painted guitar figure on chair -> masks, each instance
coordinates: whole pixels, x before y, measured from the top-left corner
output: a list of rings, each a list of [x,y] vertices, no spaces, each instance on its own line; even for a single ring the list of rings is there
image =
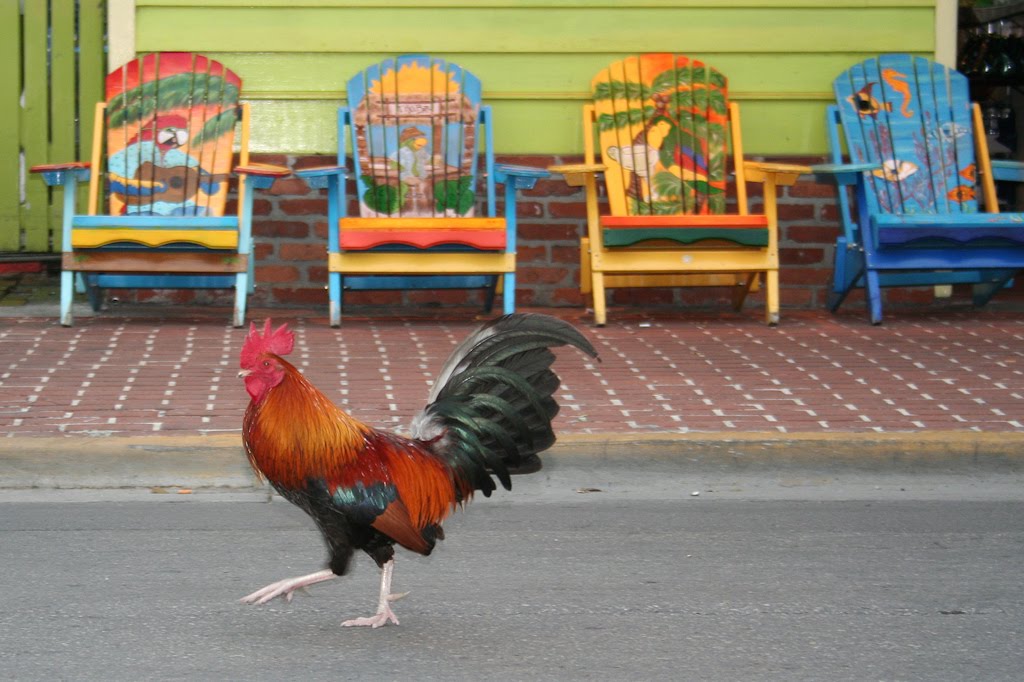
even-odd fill
[[[218,215],[223,212],[233,155],[232,144],[240,84],[239,79],[215,62],[192,63],[203,58],[188,54],[163,54],[156,58],[133,62],[107,79],[108,116],[108,175],[110,186],[110,212],[115,215],[195,216]]]

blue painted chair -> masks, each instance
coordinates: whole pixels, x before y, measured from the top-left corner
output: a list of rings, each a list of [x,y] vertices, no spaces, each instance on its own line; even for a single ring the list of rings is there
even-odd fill
[[[990,160],[979,107],[969,101],[967,79],[960,73],[926,59],[907,55],[885,55],[862,62],[842,73],[833,83],[837,102],[826,112],[832,163],[812,168],[820,176],[830,176],[839,183],[839,203],[844,232],[836,242],[834,275],[828,306],[834,312],[853,289],[866,288],[871,322],[878,325],[882,319],[882,288],[972,283],[974,305],[983,306],[1024,267],[1024,213],[1000,213],[993,182],[1000,180],[1024,181],[1024,164]],[[843,163],[840,127],[849,151],[849,163]],[[850,191],[856,206],[856,214],[851,210]],[[986,211],[979,211],[979,197]]]
[[[191,53],[153,53],[129,63],[106,76],[106,102],[98,104],[91,162],[52,164],[33,167],[49,185],[64,188],[60,322],[71,326],[74,288],[86,292],[94,310],[100,310],[105,289],[148,288],[234,288],[233,325],[244,324],[247,296],[254,288],[251,228],[254,189],[270,187],[276,177],[289,174],[287,169],[248,162],[249,106],[239,103],[240,78],[216,61]],[[228,183],[234,173],[240,180],[238,214],[225,214]],[[84,213],[76,210],[78,182],[89,182],[88,202]],[[241,120],[240,165],[233,168],[234,131]]]
[[[454,63],[422,55],[406,55],[369,66],[347,82],[347,106],[338,109],[338,166],[297,171],[313,187],[328,188],[328,252],[330,324],[340,326],[343,290],[483,288],[488,312],[499,278],[502,288],[504,314],[515,312],[516,191],[533,187],[537,179],[549,176],[545,170],[495,164],[491,107],[481,104],[481,81]],[[349,143],[360,216],[348,216],[346,186]],[[505,184],[505,216],[497,216],[496,184]],[[479,164],[482,148],[484,165],[481,183]],[[482,183],[484,196],[481,203],[476,192]],[[482,202],[485,216],[476,216]]]

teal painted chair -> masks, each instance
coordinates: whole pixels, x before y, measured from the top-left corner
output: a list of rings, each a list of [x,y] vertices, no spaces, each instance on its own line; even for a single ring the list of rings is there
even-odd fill
[[[983,306],[1024,267],[1024,213],[999,213],[994,181],[1000,180],[1024,181],[1024,163],[990,160],[979,107],[969,101],[968,82],[962,74],[924,58],[895,54],[869,59],[843,72],[834,82],[836,101],[827,111],[827,127],[833,163],[814,167],[816,174],[837,180],[843,233],[836,241],[834,273],[828,307],[835,312],[852,290],[866,289],[871,323],[882,323],[882,289],[886,287],[928,286],[965,283],[973,285],[973,304]],[[844,163],[840,131],[849,151],[849,162]]]
[[[243,326],[247,299],[254,286],[251,226],[254,189],[270,187],[275,178],[289,174],[285,168],[248,163],[249,107],[239,102],[241,79],[218,62],[192,53],[154,53],[133,61],[106,76],[106,102],[98,104],[91,162],[52,164],[33,167],[50,186],[64,188],[60,322],[70,327],[74,289],[86,292],[94,310],[101,310],[105,289],[154,288],[226,288],[234,290],[233,325]],[[226,213],[228,184],[236,174],[239,185],[238,213]],[[88,202],[83,212],[76,208],[79,182],[89,182]],[[234,166],[234,131],[241,122],[240,165]]]
[[[504,314],[514,312],[516,279],[516,190],[532,188],[548,171],[494,163],[493,116],[490,107],[481,103],[481,81],[457,64],[423,55],[406,55],[368,66],[347,82],[347,105],[338,111],[338,166],[297,171],[313,187],[328,188],[328,276],[331,326],[340,326],[345,290],[483,289],[488,312],[500,279]],[[354,178],[360,215],[349,217],[346,181],[350,172]],[[497,184],[505,184],[505,214],[498,216]]]

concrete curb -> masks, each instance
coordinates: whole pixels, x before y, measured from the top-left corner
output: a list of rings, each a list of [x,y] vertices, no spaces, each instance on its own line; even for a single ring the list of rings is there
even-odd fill
[[[571,461],[577,465],[584,461],[593,467],[659,470],[668,475],[683,473],[762,473],[813,472],[819,474],[1024,474],[1024,434],[1006,434],[963,432],[932,432],[927,434],[909,433],[873,434],[859,433],[801,433],[789,434],[767,433],[726,434],[718,433],[684,434],[652,434],[648,437],[578,437],[563,439],[550,453],[560,462]]]
[[[239,436],[181,437],[156,436],[150,437],[77,438],[59,437],[0,439],[0,488],[109,488],[166,486],[183,487],[251,487],[257,484],[242,449]]]
[[[804,471],[902,473],[1024,473],[1024,433],[921,432],[917,433],[740,433],[565,434],[544,458],[550,465],[608,469],[625,467],[633,471],[676,473],[702,471],[737,472]],[[238,434],[214,436],[158,436],[97,438],[61,437],[0,439],[0,488],[47,488],[218,487],[249,488],[259,485],[246,460]]]

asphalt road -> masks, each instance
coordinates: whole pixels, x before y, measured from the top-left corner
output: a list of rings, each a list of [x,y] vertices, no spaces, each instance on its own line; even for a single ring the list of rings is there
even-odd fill
[[[719,477],[658,486],[641,478],[610,484],[599,476],[539,479],[511,493],[476,502],[447,525],[448,538],[430,559],[399,554],[394,589],[412,593],[394,607],[403,624],[376,630],[339,628],[341,620],[371,613],[376,602],[377,572],[369,558],[359,557],[353,575],[311,588],[311,595],[259,607],[241,605],[238,598],[272,580],[319,569],[324,557],[318,536],[301,514],[259,492],[198,492],[188,495],[114,491],[0,492],[0,678],[23,680],[340,680],[395,679],[490,680],[1019,680],[1024,669],[1024,498],[1020,487],[965,477],[794,477]]]

